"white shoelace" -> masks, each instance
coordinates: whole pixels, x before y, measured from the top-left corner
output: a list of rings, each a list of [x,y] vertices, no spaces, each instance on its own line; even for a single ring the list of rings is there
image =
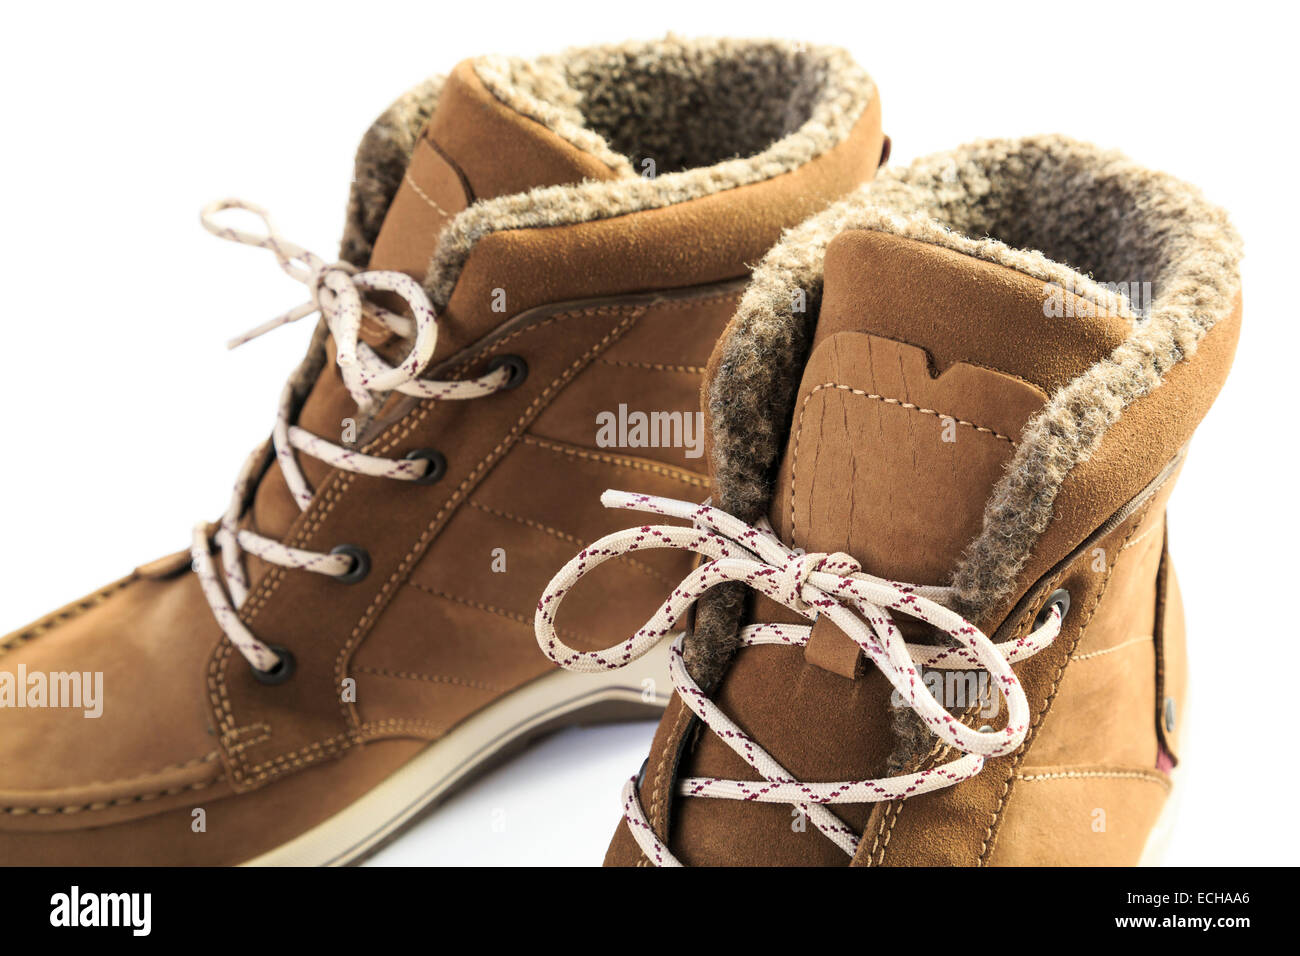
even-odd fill
[[[639,658],[675,629],[677,622],[708,589],[725,582],[740,581],[813,621],[823,613],[861,647],[915,713],[941,739],[963,754],[954,760],[920,772],[870,779],[811,783],[798,781],[712,702],[686,672],[680,636],[670,648],[670,674],[682,702],[762,777],[762,782],[696,777],[679,780],[678,793],[684,796],[787,803],[800,807],[817,828],[851,857],[861,838],[826,808],[825,804],[874,802],[906,798],[960,783],[980,773],[986,758],[1010,754],[1022,744],[1029,726],[1029,708],[1022,686],[1009,666],[1046,648],[1060,633],[1063,613],[1055,603],[1043,623],[1024,636],[998,645],[949,607],[951,588],[904,585],[867,574],[849,554],[802,553],[787,548],[763,521],[757,528],[704,504],[610,490],[601,496],[603,506],[690,520],[694,526],[645,525],[607,535],[581,551],[555,575],[540,598],[535,617],[536,639],[547,657],[566,669],[587,673],[620,668]],[[638,632],[622,644],[597,651],[579,651],[565,645],[556,634],[555,619],[562,599],[584,575],[611,558],[650,548],[690,549],[710,559],[690,574]],[[921,669],[984,669],[1007,703],[1008,719],[1004,729],[973,730],[948,712],[924,685]],[[624,810],[631,832],[647,857],[658,865],[681,865],[649,825],[640,803],[634,776],[623,788]],[[812,629],[806,625],[761,624],[742,628],[741,646],[769,644],[806,645]],[[940,629],[956,640],[957,647],[905,644],[889,612],[898,611]]]
[[[419,283],[402,273],[390,271],[360,271],[346,263],[330,263],[279,236],[264,209],[235,199],[211,203],[199,213],[204,228],[220,238],[269,250],[286,273],[309,288],[311,300],[230,341],[231,349],[274,329],[319,311],[335,340],[340,374],[362,417],[369,413],[392,391],[424,399],[464,400],[493,394],[509,385],[511,370],[503,366],[473,380],[437,381],[419,379],[435,352],[438,331],[434,309]],[[248,457],[238,477],[229,506],[210,542],[207,522],[196,525],[191,550],[194,568],[215,618],[231,642],[258,672],[271,673],[282,660],[275,650],[253,635],[237,615],[250,590],[243,556],[246,552],[283,567],[343,578],[354,570],[357,557],[350,553],[323,553],[285,546],[279,542],[239,527],[252,485],[263,468],[261,448]],[[431,465],[427,459],[391,459],[367,455],[328,441],[290,423],[294,402],[292,382],[282,392],[272,436],[275,456],[296,505],[305,512],[313,500],[313,491],[298,464],[297,452],[312,456],[333,467],[367,475],[414,482],[424,477]],[[364,309],[399,336],[414,340],[408,356],[392,367],[359,338]],[[231,208],[249,212],[261,219],[267,232],[260,235],[220,225],[213,217]],[[386,291],[400,296],[410,307],[413,320],[363,300],[363,291]],[[213,546],[220,550],[224,584],[212,556]]]

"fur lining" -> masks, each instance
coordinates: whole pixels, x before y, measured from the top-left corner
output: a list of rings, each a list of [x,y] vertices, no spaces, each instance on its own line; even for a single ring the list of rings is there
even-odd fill
[[[1132,333],[1113,353],[1056,392],[1024,429],[1015,457],[986,504],[982,531],[964,552],[953,578],[962,613],[976,617],[1009,595],[1024,564],[1052,516],[1054,499],[1072,468],[1088,458],[1127,406],[1160,385],[1170,368],[1194,354],[1201,337],[1232,310],[1239,283],[1240,240],[1223,211],[1205,201],[1198,190],[1170,176],[1142,168],[1119,154],[1061,137],[984,141],[922,159],[902,170],[889,170],[847,199],[787,233],[761,263],[721,343],[719,371],[708,385],[715,504],[749,522],[767,510],[821,296],[824,255],[830,239],[845,229],[873,229],[939,245],[1065,286],[1132,321]],[[702,685],[712,682],[734,646],[734,625],[695,635],[694,657]],[[1154,298],[1142,316],[1099,283],[1151,282]],[[807,294],[808,311],[793,314],[792,301],[800,288]]]
[[[485,56],[472,62],[483,84],[504,103],[543,124],[575,146],[595,156],[618,174],[616,180],[547,187],[475,203],[447,223],[424,283],[436,307],[444,307],[475,242],[495,231],[579,223],[658,208],[772,178],[797,168],[843,141],[876,94],[871,80],[844,51],[777,40],[683,39],[670,36],[664,40],[580,49],[534,60]],[[368,252],[424,122],[432,111],[441,82],[435,80],[407,95],[384,114],[368,134],[359,149],[343,253],[352,263]],[[639,176],[644,158],[655,161],[654,177]]]

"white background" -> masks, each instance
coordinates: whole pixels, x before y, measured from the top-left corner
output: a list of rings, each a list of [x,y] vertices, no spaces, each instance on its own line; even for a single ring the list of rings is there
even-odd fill
[[[197,208],[210,199],[232,194],[269,206],[287,237],[332,258],[337,248],[355,144],[373,117],[408,86],[471,55],[490,52],[533,55],[573,45],[678,34],[778,36],[846,45],[878,82],[896,164],[979,137],[1061,132],[1125,150],[1137,160],[1189,179],[1231,211],[1246,241],[1244,328],[1234,374],[1200,431],[1171,508],[1171,535],[1188,605],[1195,712],[1185,750],[1182,812],[1168,863],[1291,863],[1296,857],[1294,726],[1295,571],[1296,311],[1294,56],[1292,28],[1269,15],[1281,5],[1089,3],[637,3],[231,2],[202,4],[8,5],[0,72],[3,355],[0,388],[4,466],[0,476],[0,631],[18,626],[151,558],[187,545],[191,524],[222,511],[241,459],[268,433],[282,380],[303,352],[310,322],[228,354],[223,340],[301,300],[266,254],[215,241],[197,226]],[[393,864],[597,864],[618,817],[618,789],[643,759],[653,727],[647,723],[563,732],[471,785],[377,859]]]

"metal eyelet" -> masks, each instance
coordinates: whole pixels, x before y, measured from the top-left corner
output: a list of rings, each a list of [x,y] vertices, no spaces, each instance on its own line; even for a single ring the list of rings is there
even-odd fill
[[[431,449],[415,449],[404,456],[405,460],[423,460],[429,463],[425,473],[420,477],[412,480],[411,484],[422,485],[431,485],[442,479],[447,471],[447,460],[441,452]]]
[[[490,362],[487,369],[488,374],[504,367],[510,369],[510,376],[500,390],[507,391],[517,388],[527,378],[529,371],[527,363],[522,357],[514,354],[506,354],[494,357]]]
[[[1067,589],[1058,589],[1051,594],[1048,600],[1035,619],[1033,629],[1036,630],[1046,623],[1053,607],[1059,607],[1062,622],[1068,614],[1071,604],[1071,596]]]
[[[330,555],[340,554],[349,556],[352,560],[352,565],[350,569],[342,574],[334,576],[335,581],[351,584],[362,580],[368,575],[371,568],[371,560],[367,551],[359,546],[348,544],[341,544],[331,550]]]
[[[283,646],[267,643],[266,646],[276,654],[278,659],[276,664],[266,670],[251,668],[252,673],[256,680],[265,685],[276,685],[284,683],[291,678],[296,669],[296,659],[292,652]]]

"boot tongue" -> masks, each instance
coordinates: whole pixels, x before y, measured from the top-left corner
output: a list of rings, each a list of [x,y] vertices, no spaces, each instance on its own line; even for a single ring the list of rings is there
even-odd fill
[[[879,232],[859,231],[842,234],[828,247],[820,317],[795,407],[790,436],[773,501],[771,520],[784,540],[808,551],[847,551],[870,573],[914,584],[948,584],[964,548],[980,532],[986,501],[1014,455],[1022,428],[1055,390],[1108,354],[1124,337],[1130,323],[1066,294],[1067,317],[1044,314],[1048,288],[1039,279],[940,247]]]
[[[383,223],[370,260],[369,269],[401,271],[423,281],[443,226],[472,203],[541,187],[617,178],[617,174],[601,161],[564,140],[548,128],[501,102],[482,84],[470,61],[463,61],[448,75],[433,113],[422,132],[405,175]]]

